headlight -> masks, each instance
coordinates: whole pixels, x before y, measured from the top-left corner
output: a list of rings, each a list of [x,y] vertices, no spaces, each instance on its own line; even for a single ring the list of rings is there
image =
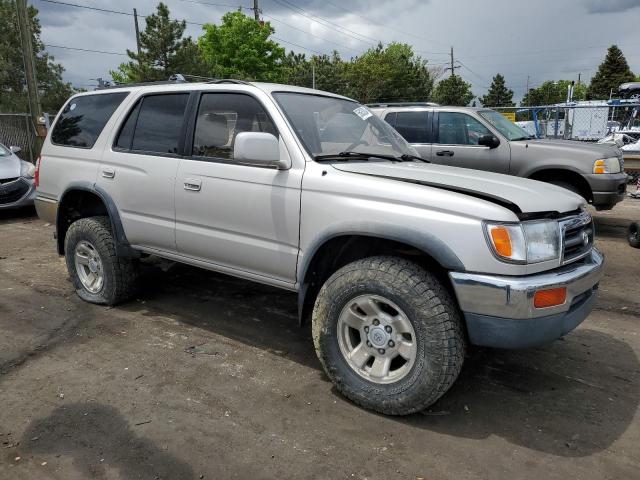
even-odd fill
[[[34,178],[35,174],[36,167],[32,164],[24,161],[22,161],[21,166],[21,176],[23,177],[30,178]]]
[[[516,223],[495,223],[485,222],[484,227],[487,240],[492,251],[502,260],[514,263],[537,263],[560,258],[560,229],[557,221],[549,221],[545,220]]]
[[[594,162],[593,169],[593,174],[599,174],[620,173],[621,169],[620,160],[616,157],[609,157],[611,158],[599,159]]]

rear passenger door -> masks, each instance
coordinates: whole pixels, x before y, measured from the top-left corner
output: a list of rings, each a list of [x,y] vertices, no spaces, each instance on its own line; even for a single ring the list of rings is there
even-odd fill
[[[509,170],[510,158],[510,147],[507,141],[499,137],[501,144],[496,148],[490,149],[489,147],[478,145],[479,138],[484,135],[497,135],[476,118],[466,113],[440,110],[435,113],[434,124],[436,131],[432,153],[431,161],[435,163],[507,174]]]
[[[384,120],[396,129],[418,152],[421,157],[427,160],[431,159],[432,145],[432,111],[419,110],[421,111],[403,111],[386,113]]]
[[[268,278],[292,285],[295,281],[299,234],[300,190],[303,168],[294,164],[288,171],[237,163],[232,156],[237,133],[249,131],[270,133],[279,138],[281,155],[288,156],[286,147],[266,109],[258,99],[248,93],[232,92],[203,92],[196,106],[189,130],[194,132],[187,140],[185,159],[180,164],[175,184],[176,200],[176,235],[178,251],[183,255],[230,273]]]
[[[109,194],[116,203],[127,239],[131,244],[164,251],[176,252],[175,233],[174,185],[184,141],[185,115],[190,93],[182,93],[157,93],[145,95],[139,98],[126,115],[111,147],[105,150],[98,172],[97,184]]]

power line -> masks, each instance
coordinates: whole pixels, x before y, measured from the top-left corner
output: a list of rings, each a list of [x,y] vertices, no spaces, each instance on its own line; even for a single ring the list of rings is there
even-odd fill
[[[369,44],[371,40],[375,44],[378,40],[348,29],[317,15],[313,15],[307,12],[303,9],[285,0],[271,0],[278,4],[293,11],[298,14],[303,16],[323,26],[334,30],[342,34],[350,37],[361,42]]]
[[[81,51],[86,52],[103,54],[116,55],[127,56],[127,54],[125,53],[114,52],[98,50],[87,49],[75,47],[55,45],[48,44],[44,44],[45,47],[51,48],[55,48],[68,50]]]

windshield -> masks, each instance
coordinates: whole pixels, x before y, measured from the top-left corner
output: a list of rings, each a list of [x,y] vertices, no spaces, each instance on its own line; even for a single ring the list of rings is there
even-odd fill
[[[531,138],[529,133],[496,111],[490,110],[484,110],[479,112],[481,116],[491,123],[501,134],[509,140],[522,140]]]
[[[11,155],[11,153],[9,149],[4,146],[5,145],[0,144],[0,156],[7,156]]]
[[[367,108],[353,101],[333,97],[302,93],[281,92],[273,94],[308,152],[314,157],[325,156],[347,152],[353,152],[371,155],[381,155],[397,157],[404,155],[417,155],[416,151],[389,125],[380,119]]]

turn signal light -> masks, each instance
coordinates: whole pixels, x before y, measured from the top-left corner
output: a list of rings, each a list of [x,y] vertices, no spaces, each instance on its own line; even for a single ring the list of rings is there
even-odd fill
[[[40,180],[40,169],[42,158],[40,155],[37,159],[36,163],[36,167],[34,177],[34,183],[36,188],[40,187],[39,186]]]
[[[513,252],[512,251],[512,247],[511,240],[508,229],[504,227],[500,226],[496,226],[491,229],[490,232],[493,243],[497,253],[504,257],[511,257]]]
[[[607,173],[606,168],[606,164],[605,160],[601,159],[599,159],[594,163],[594,167],[593,170],[594,174],[602,174]]]
[[[535,308],[544,308],[556,306],[564,304],[566,300],[567,292],[566,287],[558,288],[537,291],[534,296],[534,304]]]

